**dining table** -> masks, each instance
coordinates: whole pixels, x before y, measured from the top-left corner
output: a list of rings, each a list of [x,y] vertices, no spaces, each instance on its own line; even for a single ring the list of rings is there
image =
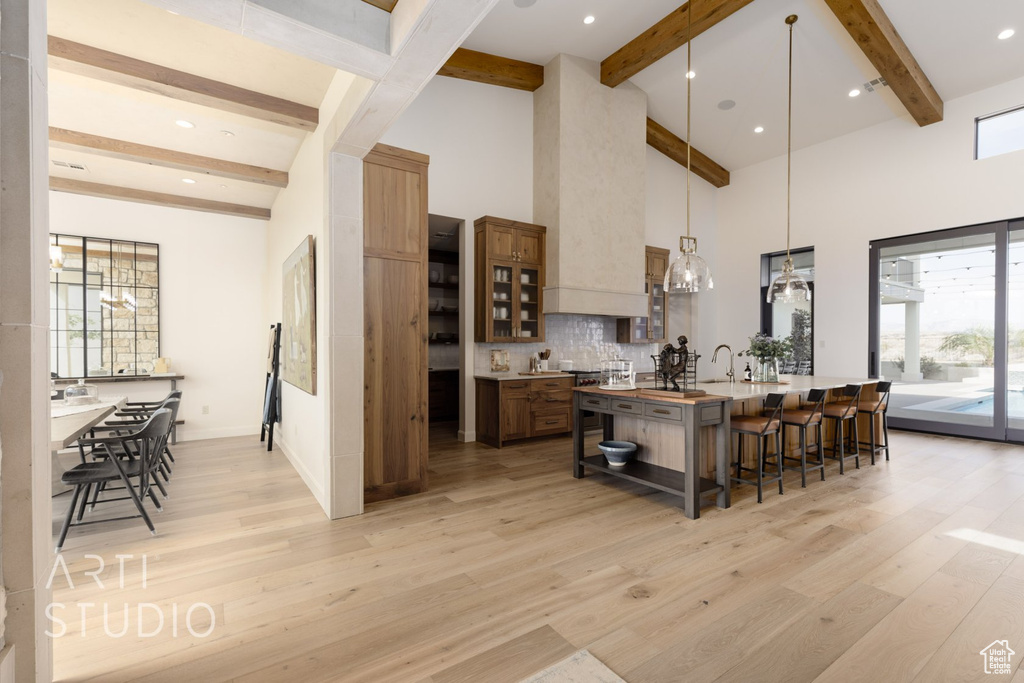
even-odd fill
[[[67,405],[61,400],[51,401],[50,429],[50,441],[52,470],[51,474],[52,496],[71,490],[62,484],[61,478],[66,468],[60,459],[59,452],[72,446],[77,440],[117,411],[124,407],[127,400],[127,396],[111,396],[100,398],[99,402],[81,405]]]

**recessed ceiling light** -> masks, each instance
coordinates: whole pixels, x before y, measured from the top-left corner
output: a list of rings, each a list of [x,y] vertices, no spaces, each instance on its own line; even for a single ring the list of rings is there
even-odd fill
[[[861,93],[862,92],[858,89],[852,89],[848,94],[850,98],[858,97]]]
[[[536,0],[514,0],[515,6],[521,8],[527,8],[535,4]]]
[[[1011,38],[1015,33],[1015,29],[1006,29],[998,34],[998,39],[1005,40]]]
[[[189,178],[184,178],[183,177],[182,182],[188,184],[195,184],[196,180]]]
[[[188,129],[194,128],[195,126],[193,123],[186,120],[178,120],[174,123],[180,127]]]
[[[721,110],[726,111],[730,110],[736,106],[736,101],[729,99],[720,101],[717,106]]]
[[[220,133],[226,137],[232,137],[235,135],[232,131],[226,130],[221,130]]]
[[[693,79],[695,76],[695,72],[691,70],[687,72],[686,77],[689,79]]]
[[[583,23],[587,25],[594,23],[595,19],[596,18],[592,15],[588,15],[583,19]]]
[[[761,126],[757,126],[754,130],[755,133],[759,134],[764,132],[764,128]]]

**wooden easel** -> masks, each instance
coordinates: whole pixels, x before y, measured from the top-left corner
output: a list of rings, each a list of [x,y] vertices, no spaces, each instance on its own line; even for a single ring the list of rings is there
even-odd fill
[[[267,441],[267,452],[272,451],[273,445],[274,424],[281,418],[278,412],[278,382],[280,366],[279,358],[280,354],[281,322],[271,325],[270,344],[268,355],[268,368],[265,389],[265,396],[260,443]]]

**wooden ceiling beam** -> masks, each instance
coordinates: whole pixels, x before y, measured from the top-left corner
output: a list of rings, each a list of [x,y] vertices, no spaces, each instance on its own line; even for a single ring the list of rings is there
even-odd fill
[[[391,13],[399,0],[363,0],[368,4]]]
[[[943,116],[944,103],[881,7],[876,0],[825,0],[826,3],[910,114],[921,127],[941,121]]]
[[[687,143],[660,124],[648,117],[647,122],[647,144],[685,167],[687,162]],[[730,172],[694,147],[691,153],[691,160],[690,167],[692,172],[718,188],[730,185]]]
[[[134,143],[55,127],[49,127],[50,145],[57,148],[90,153],[101,156],[206,175],[238,180],[283,188],[288,185],[288,172],[282,171]]]
[[[688,36],[687,24],[690,6],[694,5],[690,37],[697,37],[754,0],[691,0],[665,17],[601,62],[601,82],[607,86],[615,87],[685,44]]]
[[[169,194],[50,176],[50,190],[83,195],[185,209],[256,219],[269,220],[271,216],[270,209]]]
[[[317,127],[319,113],[317,108],[242,88],[53,36],[48,36],[49,67],[140,90],[302,130],[311,131]]]
[[[440,75],[499,86],[529,91],[536,91],[544,83],[544,66],[461,48],[458,48],[437,73]]]

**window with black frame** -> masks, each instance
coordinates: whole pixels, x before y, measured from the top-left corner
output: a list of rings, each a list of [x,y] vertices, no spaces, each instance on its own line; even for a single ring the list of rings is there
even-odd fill
[[[61,378],[96,377],[118,375],[148,375],[160,354],[159,309],[159,246],[150,243],[55,234],[50,234],[50,368],[52,375]]]
[[[795,272],[806,280],[812,293],[811,301],[791,303],[768,303],[766,299],[771,283],[780,275],[787,255],[786,251],[764,254],[761,258],[761,287],[760,291],[761,313],[761,330],[765,335],[783,339],[792,335],[793,353],[789,358],[780,360],[779,373],[808,375],[813,374],[814,350],[813,324],[814,318],[814,247],[791,250]]]

